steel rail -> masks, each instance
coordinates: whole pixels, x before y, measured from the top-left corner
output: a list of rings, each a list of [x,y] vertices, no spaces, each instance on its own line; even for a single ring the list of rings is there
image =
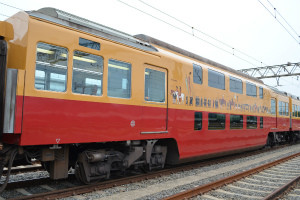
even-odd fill
[[[203,185],[197,187],[177,194],[164,198],[164,200],[178,200],[191,198],[201,194],[206,193],[212,190],[234,182],[243,178],[259,172],[279,164],[286,161],[294,158],[300,156],[300,152],[295,154],[291,155],[281,159],[265,164],[249,170],[244,172],[239,173],[219,180],[214,182]]]
[[[231,155],[224,157],[214,158],[209,160],[199,161],[196,162],[178,166],[148,173],[147,174],[143,174],[121,178],[117,178],[88,185],[84,185],[58,190],[26,196],[13,197],[11,200],[40,199],[48,199],[48,200],[68,197],[87,193],[106,189],[126,184],[128,184],[145,180],[163,176],[184,171],[190,170],[201,167],[211,165],[218,163],[222,163],[227,162],[234,159],[244,158],[246,156],[251,156],[286,147],[288,145],[282,145],[284,146],[279,146],[271,148],[252,151]],[[11,190],[13,187],[10,187]]]
[[[298,182],[300,181],[300,176],[299,176],[295,178],[275,191],[263,199],[264,200],[273,200],[273,199],[281,197],[281,196],[291,188]]]
[[[178,166],[174,168],[166,169],[145,174],[137,175],[131,177],[127,177],[110,180],[96,183],[88,185],[77,186],[60,190],[50,191],[45,193],[35,194],[27,196],[22,196],[13,198],[13,200],[38,199],[48,199],[48,200],[68,197],[71,196],[102,190],[121,185],[137,182],[149,179],[163,176],[184,171],[190,170],[201,167],[218,163],[228,162],[229,160],[242,158],[246,156],[251,156],[270,151],[276,150],[278,148],[282,148],[286,146],[278,146],[277,148],[273,148],[253,151],[232,155],[220,158],[198,162],[187,165],[182,166]]]

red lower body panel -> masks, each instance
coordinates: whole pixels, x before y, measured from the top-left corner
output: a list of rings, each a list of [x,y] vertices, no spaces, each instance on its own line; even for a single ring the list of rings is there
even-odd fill
[[[258,116],[258,129],[246,129],[246,116],[244,116],[244,129],[230,130],[230,115],[226,113],[226,128],[223,130],[207,130],[208,124],[208,112],[203,112],[202,130],[198,131],[194,131],[194,111],[189,110],[169,109],[167,113],[168,120],[164,117],[158,117],[160,113],[165,113],[166,109],[143,106],[136,106],[116,104],[53,99],[33,97],[24,97],[24,102],[22,128],[22,132],[19,145],[43,145],[52,144],[83,143],[151,139],[168,138],[174,138],[177,142],[181,159],[197,156],[258,146],[265,144],[269,130],[276,125],[276,118],[272,118],[264,117],[264,127],[260,128]],[[144,131],[165,131],[167,126],[168,133],[156,134],[140,134]]]

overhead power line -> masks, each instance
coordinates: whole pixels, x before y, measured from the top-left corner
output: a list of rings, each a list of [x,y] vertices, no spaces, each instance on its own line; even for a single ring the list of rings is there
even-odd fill
[[[210,42],[195,35],[194,33],[181,28],[160,18],[157,17],[145,11],[127,3],[121,0],[116,0],[123,4],[136,10],[153,18],[177,29],[202,41],[216,48],[232,55],[233,55],[239,59],[252,65],[253,66],[258,66],[247,60],[235,54],[234,55],[235,48],[233,48],[225,43],[220,41],[221,43],[225,44],[230,47],[232,51],[227,50]],[[180,20],[179,21],[190,27],[190,25],[188,25]],[[174,19],[177,19],[175,18],[170,15],[168,15]],[[247,55],[247,54],[242,53],[244,54],[242,55]],[[259,62],[258,60],[254,59],[255,60]],[[196,31],[201,31],[199,30],[198,30]],[[155,9],[154,6],[153,8]],[[212,38],[211,35],[210,37]],[[250,56],[246,56],[248,57]],[[260,63],[262,63],[261,61]]]
[[[298,44],[300,45],[300,43],[298,39],[282,24],[278,19],[275,14],[272,13],[260,0],[258,0],[261,5],[270,13],[268,14],[271,14],[276,20],[285,30],[297,43]],[[275,10],[278,14],[278,12],[275,7]],[[299,36],[296,32],[297,36],[298,38]]]
[[[18,10],[23,11],[23,9],[18,8],[14,6],[10,5],[0,2],[0,4],[13,8]]]
[[[139,1],[157,11],[158,11],[163,14],[175,20],[188,27],[192,29],[192,31],[195,31],[199,32],[204,35],[216,41],[229,48],[233,50],[233,52],[237,52],[244,55],[245,56],[257,62],[265,65],[268,65],[247,54],[242,51],[241,51],[226,43],[210,35],[191,25],[169,14],[147,3],[142,0],[139,0]]]
[[[273,7],[276,12],[277,14],[278,12],[278,14],[285,22],[297,36],[300,37],[300,36],[296,31],[287,21],[279,12],[278,9],[275,8],[269,0],[267,0],[269,4]]]

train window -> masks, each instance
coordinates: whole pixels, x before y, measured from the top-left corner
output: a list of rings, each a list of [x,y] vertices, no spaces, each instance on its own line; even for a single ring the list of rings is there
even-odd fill
[[[279,115],[284,115],[285,110],[285,106],[283,102],[279,101]]]
[[[147,68],[145,70],[145,95],[144,97],[146,101],[161,102],[165,102],[165,73],[163,72]]]
[[[67,64],[68,52],[66,48],[56,46],[44,43],[38,43],[37,46],[36,64],[35,79],[35,88],[41,90],[46,90],[53,91],[62,92],[66,91],[67,75]]]
[[[225,90],[225,75],[219,72],[218,72],[208,69],[208,86],[216,88]]]
[[[202,67],[198,65],[194,64],[193,65],[193,82],[197,84],[202,84],[202,73],[203,75],[202,71]]]
[[[297,117],[297,113],[298,107],[297,105],[294,105],[294,106],[293,110],[294,108],[293,112],[293,116],[296,117]]]
[[[202,112],[195,112],[194,126],[194,130],[201,130],[202,128]]]
[[[262,100],[263,98],[263,88],[261,87],[259,87],[259,96]]]
[[[221,130],[225,129],[225,121],[226,117],[225,114],[209,113],[208,115],[209,119],[208,124],[208,130]]]
[[[260,128],[263,128],[263,117],[260,117]]]
[[[246,92],[247,96],[257,97],[257,90],[256,85],[248,82],[246,84]]]
[[[75,93],[92,95],[96,95],[98,96],[102,95],[102,88],[103,66],[103,59],[102,57],[83,52],[79,51],[74,51],[73,60],[73,70],[72,91]]]
[[[300,117],[300,105],[298,105],[298,117]]]
[[[81,38],[79,38],[79,45],[82,46],[93,49],[98,50],[100,50],[100,43],[85,39]]]
[[[243,129],[243,115],[230,115],[230,129]]]
[[[271,113],[272,115],[276,115],[276,100],[275,99],[271,99]]]
[[[289,116],[289,103],[285,103],[285,115],[288,116]]]
[[[247,116],[247,129],[256,129],[257,127],[257,117],[255,116]]]
[[[243,94],[243,84],[242,80],[237,78],[233,77],[230,76],[230,91],[233,92],[241,94]]]
[[[108,62],[108,96],[113,97],[126,98],[130,98],[131,96],[131,64],[115,60],[110,59]]]

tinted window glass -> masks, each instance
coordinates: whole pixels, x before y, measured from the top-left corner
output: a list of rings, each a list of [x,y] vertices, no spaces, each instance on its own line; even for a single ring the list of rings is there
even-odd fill
[[[130,98],[131,94],[131,64],[123,62],[110,59],[108,63],[108,96],[113,97],[126,98]]]
[[[195,112],[195,117],[194,126],[194,130],[201,130],[202,128],[202,112]]]
[[[216,88],[225,90],[225,75],[223,74],[209,69],[208,72],[208,86]]]
[[[256,85],[255,85],[251,83],[248,83],[247,81],[246,86],[246,92],[247,96],[257,97],[257,90]]]
[[[66,48],[64,48],[48,44],[42,43],[38,43],[37,48],[36,62],[35,81],[35,89],[46,90],[61,92],[66,91],[67,75],[67,64],[68,52]]]
[[[262,100],[263,98],[263,88],[261,87],[259,87],[259,96]]]
[[[298,104],[298,114],[297,112],[298,115],[296,116],[300,117],[300,106]]]
[[[263,117],[260,117],[260,128],[263,128]]]
[[[276,103],[275,99],[271,99],[271,113],[272,115],[276,115]]]
[[[242,80],[232,77],[230,77],[230,91],[233,92],[243,94],[243,84]]]
[[[202,84],[202,67],[198,65],[194,64],[193,65],[193,82],[198,84]]]
[[[247,116],[247,129],[256,129],[257,127],[257,117],[255,116]]]
[[[79,38],[79,45],[82,46],[93,49],[98,50],[100,50],[100,43],[85,39],[81,38]]]
[[[243,129],[243,115],[230,115],[230,129]]]
[[[145,71],[145,100],[148,101],[161,102],[165,102],[165,73],[160,71],[150,69],[146,68]]]
[[[209,113],[208,115],[209,119],[208,124],[208,130],[220,130],[225,129],[225,118],[226,120],[225,114]]]
[[[75,93],[84,94],[95,95],[99,96],[102,95],[102,89],[103,67],[103,59],[102,57],[83,52],[78,51],[74,51],[73,60],[73,72],[72,91]]]

